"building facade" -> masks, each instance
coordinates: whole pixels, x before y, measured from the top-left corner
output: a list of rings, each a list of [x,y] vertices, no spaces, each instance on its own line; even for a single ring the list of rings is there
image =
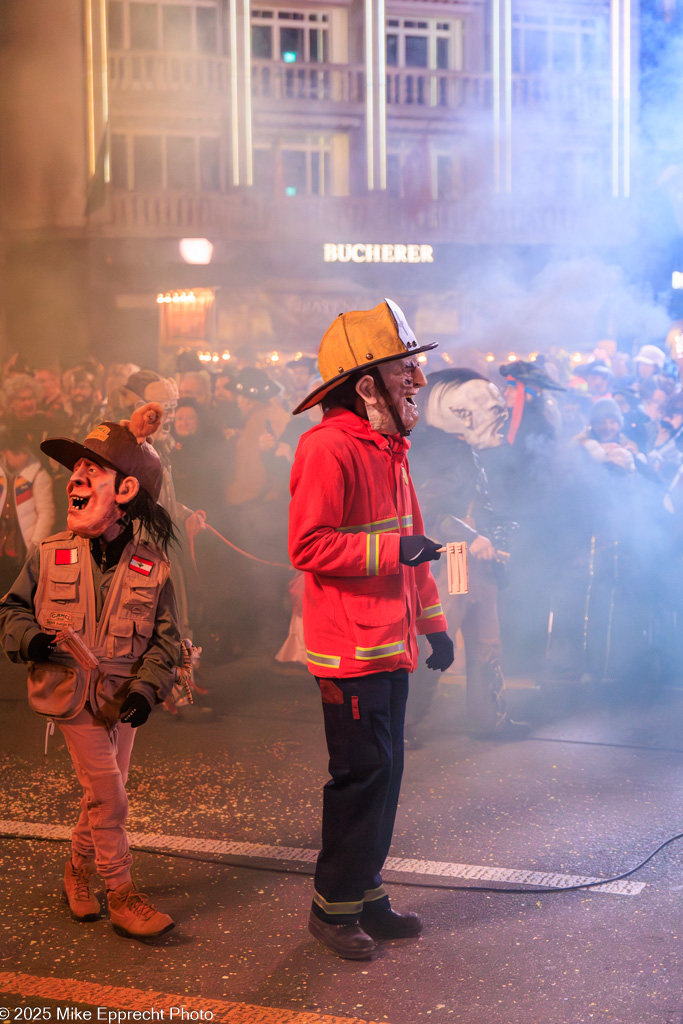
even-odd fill
[[[510,263],[521,278],[535,273],[559,253],[567,258],[593,250],[617,252],[632,239],[630,203],[637,103],[638,18],[628,0],[119,0],[4,0],[0,80],[0,245],[4,348],[64,362],[91,351],[105,361],[129,359],[167,369],[180,346],[218,355],[247,345],[259,351],[315,351],[321,331],[344,308],[365,308],[388,293],[404,305],[421,334],[456,347],[491,296],[489,286],[476,287],[497,264]]]

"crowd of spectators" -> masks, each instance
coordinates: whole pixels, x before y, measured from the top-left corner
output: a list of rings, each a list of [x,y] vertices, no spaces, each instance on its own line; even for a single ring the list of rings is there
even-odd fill
[[[508,586],[500,595],[501,621],[509,671],[528,673],[538,680],[630,684],[640,687],[673,681],[681,672],[681,613],[683,537],[683,395],[680,365],[659,345],[646,344],[633,354],[599,351],[575,368],[551,357],[499,367],[510,412],[509,444],[490,453],[485,465],[498,503],[520,526],[513,536]],[[521,420],[515,423],[515,404],[519,414],[520,386],[524,388]]]
[[[165,468],[163,499],[179,527],[181,544],[176,556],[176,583],[185,629],[203,645],[205,658],[226,659],[266,644],[275,650],[286,634],[289,611],[286,532],[289,468],[298,437],[311,422],[292,420],[290,412],[314,371],[316,361],[302,356],[273,369],[249,364],[243,352],[236,365],[210,373],[192,353],[183,353],[182,368],[170,378],[127,362],[104,366],[92,358],[61,371],[57,366],[30,366],[18,355],[4,365],[0,390],[0,572],[2,589],[6,591],[35,545],[65,524],[67,472],[40,452],[40,442],[49,435],[82,439],[100,421],[125,419],[144,401],[159,401],[165,408],[165,423],[154,442]],[[217,534],[263,561],[255,561],[226,544]]]
[[[575,367],[551,355],[489,367],[489,377],[503,390],[510,411],[507,444],[482,456],[497,505],[520,526],[512,538],[509,583],[500,601],[504,641],[511,669],[554,678],[607,680],[656,662],[660,678],[676,672],[680,662],[678,629],[683,545],[683,390],[678,365],[659,345],[645,344],[634,354],[599,351]],[[52,365],[30,366],[16,355],[4,365],[0,393],[0,572],[4,591],[36,544],[65,524],[67,472],[44,458],[39,446],[46,435],[82,438],[102,419],[124,419],[144,401],[159,400],[166,410],[165,426],[155,441],[166,471],[163,499],[179,527],[181,543],[177,581],[185,626],[203,647],[206,659],[226,660],[265,649],[274,654],[287,635],[292,575],[287,570],[287,516],[289,472],[298,440],[320,413],[291,418],[291,410],[310,389],[318,368],[315,359],[306,355],[264,365],[241,350],[238,358],[216,370],[205,368],[194,354],[185,353],[171,378],[126,362],[103,366],[92,358],[65,369]]]

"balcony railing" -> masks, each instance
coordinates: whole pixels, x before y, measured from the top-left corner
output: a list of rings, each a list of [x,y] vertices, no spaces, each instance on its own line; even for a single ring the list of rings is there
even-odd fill
[[[112,91],[122,93],[143,92],[149,94],[228,95],[230,87],[230,65],[227,58],[207,55],[126,50],[109,52],[109,78]],[[325,64],[287,64],[277,61],[253,60],[251,70],[252,93],[255,101],[329,103],[357,107],[365,102],[366,77],[364,66]],[[388,68],[386,79],[386,92],[389,111],[431,108],[434,113],[473,109],[490,109],[493,102],[493,84],[491,75],[456,71]],[[609,112],[610,80],[604,76],[513,75],[511,103],[517,109],[559,111],[580,118],[595,118],[599,108]]]
[[[365,68],[343,65],[317,64],[290,65],[269,61],[252,61],[252,92],[255,99],[320,101],[354,105],[365,101]]]
[[[459,72],[406,69],[389,69],[387,76],[387,102],[390,107],[427,107],[451,111],[462,109],[491,109],[493,102],[493,81],[490,75]],[[511,83],[511,102],[514,109],[556,111],[570,115],[595,118],[600,109],[609,111],[611,81],[605,76],[513,75]]]
[[[491,106],[492,88],[491,75],[471,74],[462,72],[401,69],[389,69],[387,73],[387,104],[391,107],[400,106],[441,108],[445,110],[456,110],[464,108],[485,108]]]
[[[92,227],[109,234],[141,236],[202,234],[208,232],[229,242],[288,240],[335,243],[413,241],[436,243],[503,244],[583,243],[590,238],[607,245],[625,241],[630,229],[622,208],[606,202],[521,202],[510,196],[494,195],[450,201],[412,203],[384,195],[357,197],[300,197],[281,200],[246,191],[229,194],[143,193],[113,192],[108,210],[101,211]]]
[[[605,75],[564,76],[560,75],[523,75],[519,74],[512,77],[512,107],[528,110],[537,109],[543,112],[550,110],[575,114],[576,116],[598,122],[602,115],[609,115],[611,98],[611,79]]]
[[[98,224],[110,227],[117,233],[124,232],[147,235],[176,230],[186,234],[190,229],[206,231],[211,228],[225,233],[227,237],[239,237],[241,233],[257,230],[264,225],[261,197],[247,193],[236,193],[228,195],[171,192],[147,193],[112,192],[108,218],[106,214],[98,215]]]
[[[110,51],[108,63],[109,82],[112,90],[121,92],[176,93],[185,92],[189,93],[226,94],[229,89],[229,60],[220,57],[183,53],[166,53],[155,51],[124,50],[120,51]]]

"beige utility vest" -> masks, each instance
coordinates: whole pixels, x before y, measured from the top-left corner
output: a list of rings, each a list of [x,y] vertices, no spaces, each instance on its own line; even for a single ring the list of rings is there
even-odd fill
[[[96,716],[111,724],[117,721],[118,712],[153,634],[159,595],[169,576],[170,564],[158,547],[134,539],[126,546],[116,567],[98,621],[92,571],[90,540],[64,531],[41,542],[40,573],[34,601],[36,619],[42,630],[56,633],[70,626],[97,658],[98,668],[85,669],[68,653],[57,648],[50,662],[31,666],[29,673],[29,703],[35,711],[59,719],[70,719],[80,712],[87,700]]]

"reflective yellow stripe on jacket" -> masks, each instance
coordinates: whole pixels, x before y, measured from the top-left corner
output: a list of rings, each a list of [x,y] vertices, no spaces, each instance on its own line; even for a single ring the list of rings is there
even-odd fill
[[[340,656],[325,655],[311,651],[307,649],[307,658],[310,663],[324,667],[340,668]]]
[[[401,516],[400,523],[398,517],[390,517],[369,523],[343,527],[338,528],[338,532],[357,534],[363,532],[368,533],[366,552],[366,576],[379,575],[379,543],[377,535],[386,532],[395,532],[401,529],[412,528],[413,522],[412,515]]]
[[[355,656],[357,660],[373,660],[387,657],[391,657],[405,652],[405,645],[403,641],[399,641],[368,648],[356,647]]]
[[[366,550],[366,573],[368,576],[379,575],[379,536],[368,534]]]
[[[365,524],[361,524],[339,528],[337,532],[352,533],[359,533],[364,532],[371,534],[396,531],[399,527],[398,518],[394,516]]]
[[[419,619],[427,619],[440,616],[444,614],[441,603],[425,607],[420,614]]]

